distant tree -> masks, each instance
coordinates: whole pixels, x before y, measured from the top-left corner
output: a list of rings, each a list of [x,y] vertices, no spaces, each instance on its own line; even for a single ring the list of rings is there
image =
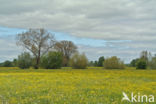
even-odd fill
[[[94,66],[97,67],[98,65],[98,61],[94,61]]]
[[[58,52],[50,52],[46,55],[42,56],[41,61],[41,67],[45,68],[46,69],[57,69],[61,68],[63,59],[63,57],[62,53]]]
[[[122,61],[118,58],[115,56],[108,58],[104,61],[104,68],[109,69],[124,69],[125,67],[124,63],[122,62],[124,61]]]
[[[152,69],[156,69],[156,56],[154,56],[150,62],[149,64],[149,68]]]
[[[0,63],[0,67],[3,67],[3,63]]]
[[[76,53],[71,57],[70,62],[70,66],[75,69],[85,69],[86,68],[88,64],[88,60],[84,53],[82,54]]]
[[[91,61],[87,64],[90,66],[94,67],[98,67],[98,61]]]
[[[145,60],[143,59],[141,59],[137,62],[136,69],[146,69],[147,68],[147,64]]]
[[[6,61],[1,65],[4,67],[13,67],[13,66],[12,62],[7,60],[8,61]]]
[[[152,57],[151,53],[147,51],[142,51],[140,55],[140,59],[145,61],[148,66],[149,62],[150,60],[151,62]]]
[[[135,67],[136,67],[136,65],[139,60],[138,57],[137,59],[133,59],[130,63],[130,66]]]
[[[102,67],[105,59],[103,55],[102,57],[99,58],[98,62],[98,66],[101,67]]]
[[[55,42],[54,36],[49,32],[44,29],[29,29],[28,31],[20,34],[17,34],[17,45],[23,46],[23,47],[31,52],[32,52],[32,53],[34,56],[36,61],[35,66],[36,69],[40,68],[39,67],[40,61],[40,57],[45,54],[54,46]]]
[[[94,66],[94,62],[92,61],[90,61],[88,65],[89,66],[93,67]]]
[[[18,66],[17,59],[14,59],[12,63],[14,67],[17,67]]]
[[[76,51],[77,53],[77,47],[72,41],[68,41],[64,40],[59,42],[58,41],[55,45],[55,48],[57,51],[62,53],[63,55],[63,66],[68,66],[68,65],[71,55],[75,53]]]
[[[22,68],[20,69],[25,69],[30,68],[30,67],[32,64],[32,59],[31,55],[27,52],[26,52],[22,53],[22,54],[18,56],[18,62],[17,60],[18,67]]]

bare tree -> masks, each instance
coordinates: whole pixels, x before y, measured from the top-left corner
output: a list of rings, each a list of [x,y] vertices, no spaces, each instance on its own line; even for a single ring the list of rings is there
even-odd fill
[[[52,49],[55,43],[55,40],[53,35],[49,32],[44,29],[29,29],[28,31],[20,34],[17,34],[17,45],[21,46],[30,51],[34,56],[36,61],[35,66],[36,69],[40,68],[39,67],[40,61],[40,57],[45,54],[51,49]]]
[[[64,57],[63,61],[63,65],[66,66],[67,66],[71,55],[76,52],[77,52],[77,47],[72,41],[68,41],[64,40],[59,42],[58,41],[55,45],[55,48],[57,51],[62,53]]]
[[[152,60],[152,56],[150,52],[146,51],[142,51],[140,57],[140,59],[144,60],[144,62],[145,60],[147,64]]]

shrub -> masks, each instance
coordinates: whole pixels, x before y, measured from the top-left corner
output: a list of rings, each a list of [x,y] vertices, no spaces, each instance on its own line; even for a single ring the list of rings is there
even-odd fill
[[[139,58],[135,59],[134,59],[130,62],[130,66],[135,67],[136,67],[136,65],[139,60]]]
[[[125,67],[123,61],[122,61],[118,58],[116,56],[112,56],[114,57],[108,58],[104,61],[104,68],[107,69],[124,69]]]
[[[75,69],[85,69],[87,67],[88,61],[88,60],[84,53],[82,54],[76,53],[71,57],[70,62],[70,66]]]
[[[41,58],[41,67],[45,68],[46,69],[57,69],[61,68],[63,59],[63,55],[59,52],[49,52],[49,53]]]
[[[3,63],[0,63],[0,67],[3,67]]]
[[[15,67],[19,66],[17,64],[17,59],[14,59],[12,63],[14,67]]]
[[[89,67],[93,67],[94,66],[94,62],[92,61],[91,60],[88,64]]]
[[[97,67],[98,65],[98,61],[94,61],[94,66]]]
[[[18,56],[18,60],[17,61],[18,67],[22,68],[20,69],[25,69],[30,68],[30,67],[32,64],[32,58],[30,54],[26,52],[22,53],[22,54]]]
[[[136,68],[137,69],[146,69],[147,68],[147,64],[145,60],[140,59],[137,63]]]
[[[156,57],[153,57],[151,61],[150,60],[149,65],[150,69],[156,69]]]
[[[12,62],[7,60],[8,61],[6,61],[1,65],[4,67],[13,67],[13,66]]]

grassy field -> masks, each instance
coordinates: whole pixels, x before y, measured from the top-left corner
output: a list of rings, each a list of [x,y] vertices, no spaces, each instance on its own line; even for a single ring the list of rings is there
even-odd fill
[[[74,70],[66,68],[67,69],[47,70],[20,70],[17,68],[0,68],[0,103],[5,104],[131,104],[128,102],[121,102],[122,96],[123,98],[122,92],[124,91],[130,96],[131,92],[149,95],[152,94],[156,97],[156,70],[136,70],[131,68],[124,70],[103,70],[100,68],[91,68],[84,70]]]

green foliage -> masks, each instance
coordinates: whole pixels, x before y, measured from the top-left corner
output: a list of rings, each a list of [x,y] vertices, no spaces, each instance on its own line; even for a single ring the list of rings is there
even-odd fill
[[[22,54],[18,56],[18,60],[17,63],[19,68],[24,69],[30,68],[30,67],[32,64],[32,58],[30,54],[26,52],[22,53]]]
[[[0,63],[0,67],[16,67],[17,65],[17,60],[15,59],[12,61],[8,61],[8,60],[2,63]]]
[[[151,53],[147,51],[142,51],[140,54],[140,58],[134,59],[131,61],[130,66],[135,67],[137,68],[135,69],[148,69],[146,68],[152,69],[156,69],[156,55],[153,57]]]
[[[64,41],[56,42],[54,46],[54,47],[57,51],[62,53],[63,55],[63,61],[62,65],[65,67],[69,66],[69,62],[71,55],[73,55],[76,51],[77,53],[77,47],[72,41],[62,40]]]
[[[0,67],[3,67],[3,63],[0,63]]]
[[[118,58],[115,56],[110,57],[112,58],[107,58],[104,62],[104,68],[107,69],[124,69],[125,67],[124,63],[122,62],[124,61],[122,61]]]
[[[91,61],[87,64],[92,67],[95,66],[93,67],[98,67],[98,61]]]
[[[130,66],[135,67],[136,67],[136,65],[139,60],[140,59],[133,59],[130,64]]]
[[[146,51],[142,51],[140,55],[140,59],[145,61],[147,65],[149,62],[152,58],[152,56],[150,52]]]
[[[57,69],[61,68],[63,59],[63,57],[62,53],[58,52],[49,52],[49,53],[41,58],[41,67],[45,68],[46,69]]]
[[[92,61],[91,60],[88,64],[88,66],[93,67],[94,66],[94,62]]]
[[[19,34],[18,33],[16,38],[17,40],[17,45],[20,46],[24,47],[26,49],[30,52],[31,52],[34,57],[35,61],[36,61],[34,67],[36,69],[38,69],[40,64],[40,60],[41,56],[42,56],[47,53],[51,48],[52,50],[52,48],[56,41],[55,40],[54,36],[48,31],[42,28],[38,29],[30,29],[27,31]]]
[[[85,69],[87,67],[88,61],[88,60],[84,53],[82,54],[76,53],[71,57],[70,62],[70,66],[75,69]]]
[[[94,61],[94,66],[97,67],[98,65],[98,61]]]
[[[105,60],[104,56],[103,56],[99,58],[98,62],[98,66],[101,67],[102,67]]]
[[[141,59],[137,62],[136,69],[146,69],[147,67],[147,65],[146,60]]]
[[[6,61],[0,65],[4,66],[2,67],[13,67],[13,66],[12,62],[7,60],[8,61]]]
[[[12,63],[14,67],[17,67],[18,66],[17,59],[14,59]]]
[[[156,69],[156,57],[153,57],[151,61],[149,63],[149,68],[152,69]]]

